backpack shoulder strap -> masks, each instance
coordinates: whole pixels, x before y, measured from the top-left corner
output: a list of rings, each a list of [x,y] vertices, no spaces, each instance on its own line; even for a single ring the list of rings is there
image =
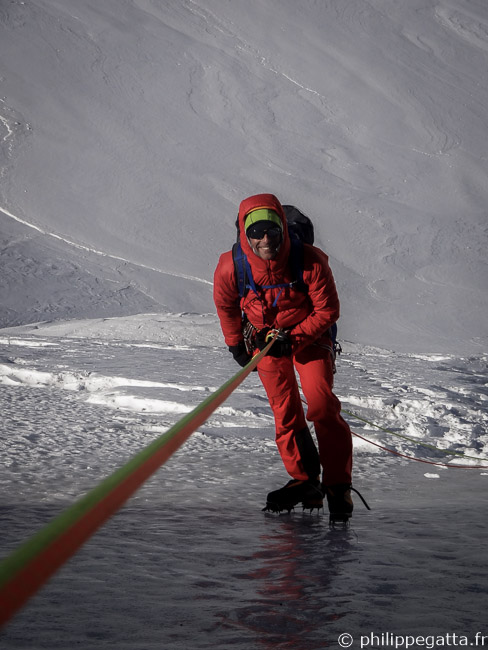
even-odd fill
[[[240,242],[238,242],[233,245],[232,251],[237,285],[239,295],[242,299],[247,294],[250,289],[259,297],[258,288],[254,281],[252,274],[252,270],[247,257],[243,251]]]
[[[247,258],[242,249],[240,242],[238,242],[233,245],[232,249],[232,253],[235,271],[238,292],[241,299],[246,293],[246,286],[247,282],[246,277],[246,264]]]
[[[291,248],[290,249],[290,264],[292,272],[292,275],[296,282],[296,286],[298,290],[308,293],[308,287],[303,280],[304,262],[304,254],[303,241],[296,235],[290,237]]]

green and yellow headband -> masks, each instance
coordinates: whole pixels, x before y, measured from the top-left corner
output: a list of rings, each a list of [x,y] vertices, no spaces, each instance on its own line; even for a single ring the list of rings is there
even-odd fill
[[[248,228],[258,222],[263,221],[270,221],[278,225],[282,230],[283,228],[282,222],[279,216],[274,210],[266,208],[261,208],[254,210],[247,215],[246,215],[244,223],[244,229],[246,232]]]

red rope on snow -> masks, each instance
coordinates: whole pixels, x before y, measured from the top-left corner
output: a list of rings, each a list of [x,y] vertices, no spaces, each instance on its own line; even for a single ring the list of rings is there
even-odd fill
[[[488,469],[488,466],[462,465],[452,465],[445,463],[436,462],[418,458],[413,456],[407,455],[392,449],[385,447],[374,442],[352,431],[351,432],[353,435],[383,450],[393,454],[407,459],[432,465],[445,467],[446,468],[471,469]]]
[[[378,444],[352,431],[351,432],[352,434],[370,444],[390,453],[410,460],[423,463],[447,468],[470,469],[488,469],[488,466],[480,465],[452,465],[445,463],[436,462],[418,458],[413,456],[407,455],[387,447]],[[360,418],[353,413],[348,413],[353,417],[369,423],[366,419]],[[428,445],[438,451],[442,452],[445,451],[432,445]],[[308,404],[302,396],[301,400],[304,404]],[[381,427],[377,427],[382,430],[387,432],[389,431]],[[457,454],[458,457],[462,457],[465,455]],[[420,441],[416,444],[422,444]],[[378,426],[372,423],[374,426]]]

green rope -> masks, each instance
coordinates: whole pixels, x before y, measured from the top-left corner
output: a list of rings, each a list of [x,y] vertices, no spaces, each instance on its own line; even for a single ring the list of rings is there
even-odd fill
[[[137,453],[125,464],[103,480],[85,495],[52,520],[7,557],[0,562],[0,589],[27,564],[39,554],[96,506],[100,501],[112,493],[172,440],[179,437],[183,430],[194,424],[193,430],[207,419],[210,415],[249,374],[274,343],[276,334],[265,349],[254,356],[250,362],[204,400],[169,429]]]

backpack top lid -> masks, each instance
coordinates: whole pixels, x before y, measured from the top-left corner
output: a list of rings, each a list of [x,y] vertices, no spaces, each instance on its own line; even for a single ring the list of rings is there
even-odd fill
[[[314,229],[312,221],[296,207],[292,205],[282,205],[286,218],[289,232],[292,237],[294,236],[307,244],[313,245],[314,241]]]

